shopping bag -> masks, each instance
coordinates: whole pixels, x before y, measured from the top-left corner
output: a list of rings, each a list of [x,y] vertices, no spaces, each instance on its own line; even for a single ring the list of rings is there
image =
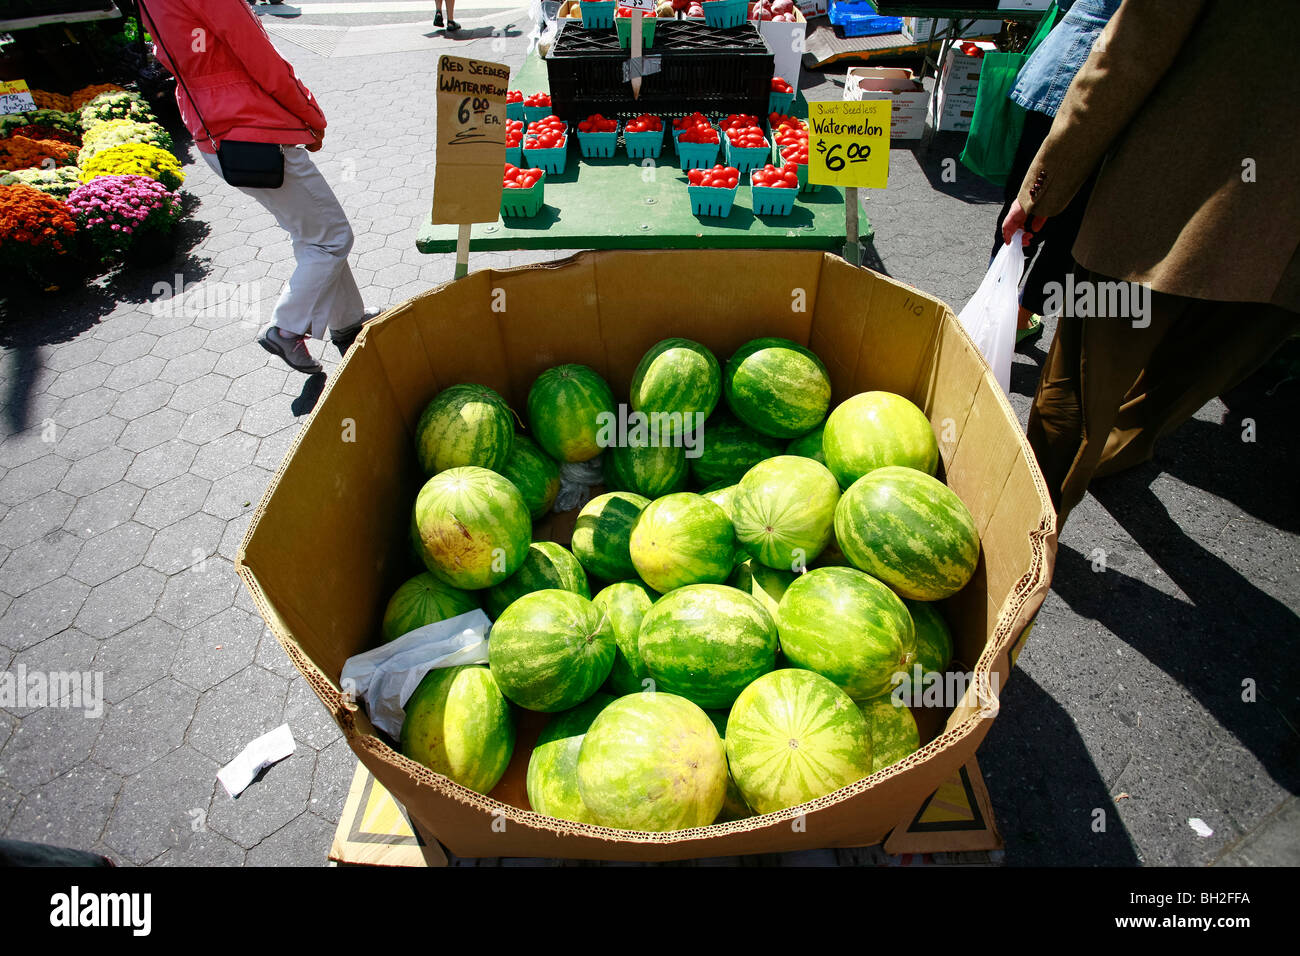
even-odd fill
[[[958,316],[960,322],[985,357],[998,383],[1005,392],[1009,393],[1010,366],[1015,344],[1019,299],[1018,288],[1024,265],[1023,232],[1017,229],[1010,243],[1004,244],[995,257],[977,291]]]
[[[1026,111],[1008,97],[1024,64],[1057,22],[1057,8],[1054,3],[1044,14],[1035,33],[1022,53],[987,52],[983,58],[971,126],[960,158],[962,163],[978,175],[997,185],[1005,185],[1023,132]]]

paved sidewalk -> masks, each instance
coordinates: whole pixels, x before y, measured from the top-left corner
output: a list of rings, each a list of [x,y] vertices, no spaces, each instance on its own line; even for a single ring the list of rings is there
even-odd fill
[[[251,513],[326,379],[292,373],[252,341],[294,264],[289,246],[268,214],[217,179],[191,152],[185,189],[196,200],[184,254],[170,267],[126,272],[84,289],[10,307],[0,324],[0,672],[102,671],[107,704],[100,718],[63,705],[0,708],[0,836],[96,849],[125,864],[321,865],[356,762],[333,723],[257,616],[231,565]],[[1208,407],[1168,442],[1154,464],[1100,484],[1075,514],[1062,540],[1055,586],[1003,698],[1003,711],[980,755],[1012,863],[1123,863],[1296,862],[1297,696],[1295,689],[1300,515],[1293,489],[1295,385],[1269,397],[1257,386]],[[491,36],[527,15],[488,6],[459,42],[423,23],[391,29],[393,52],[349,55],[362,47],[350,27],[330,44],[307,43],[305,25],[353,24],[355,15],[271,29],[332,123],[319,162],[353,220],[355,273],[370,304],[387,307],[451,278],[451,257],[417,254],[413,239],[432,202],[434,54],[450,51],[520,63],[526,43],[517,30]],[[926,154],[906,147],[893,152],[890,189],[869,198],[877,267],[960,308],[983,275],[1000,192],[959,169],[954,183],[942,175],[961,143],[941,135]],[[216,770],[253,738],[285,721],[299,749],[232,802],[215,782]],[[1024,415],[1049,336],[1017,357],[1012,402]],[[474,254],[471,268],[506,267],[552,255]],[[1241,440],[1247,417],[1257,423],[1253,441]],[[1243,701],[1243,680],[1254,681],[1256,700]],[[337,357],[325,347],[326,376]]]

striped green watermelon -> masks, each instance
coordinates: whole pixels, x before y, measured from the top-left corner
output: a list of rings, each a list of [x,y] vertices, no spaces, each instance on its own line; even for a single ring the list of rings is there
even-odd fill
[[[757,432],[731,415],[719,410],[706,422],[701,435],[696,438],[700,441],[699,456],[689,459],[690,475],[697,486],[704,487],[737,483],[749,469],[761,461],[783,453],[785,442]]]
[[[593,604],[609,617],[617,648],[614,663],[608,679],[608,687],[619,696],[648,689],[645,683],[649,676],[638,650],[638,637],[641,620],[659,596],[639,581],[625,581],[612,584],[600,591],[593,599]]]
[[[729,770],[728,775],[727,788],[722,809],[714,822],[718,823],[729,822],[752,817],[755,813],[745,802],[743,797]],[[728,713],[714,710],[706,712],[725,745],[726,725],[728,717]]]
[[[649,415],[666,415],[675,427],[669,430],[670,435],[688,434],[696,428],[697,421],[702,421],[712,413],[721,396],[721,372],[719,364],[711,351],[699,343],[683,338],[671,338],[659,342],[645,353],[635,370],[630,389],[630,405],[633,410]]]
[[[730,516],[732,496],[736,487],[735,483],[719,482],[715,483],[700,491],[701,496],[706,498],[719,506],[726,513]]]
[[[483,468],[467,466],[441,472],[428,480],[419,492],[413,511],[412,537],[427,568],[435,577],[453,586],[468,590],[485,588],[504,580],[518,569],[526,556],[531,536],[531,522],[527,507],[519,491],[507,478]]]
[[[775,620],[778,604],[785,591],[798,575],[794,572],[771,568],[751,558],[736,566],[728,580],[727,584],[757,599]]]
[[[883,391],[869,391],[852,396],[834,409],[827,420],[822,441],[826,464],[844,489],[860,477],[878,468],[894,465],[911,467],[932,476],[936,473],[939,458],[937,442],[929,421],[922,410],[903,396]]]
[[[778,636],[774,620],[758,600],[734,588],[715,584],[693,584],[673,590],[656,601],[641,621],[637,650],[657,690],[680,695],[707,709],[727,708],[750,682],[774,668]]]
[[[890,694],[862,703],[861,708],[870,728],[872,740],[872,773],[894,764],[920,749],[919,732],[914,716],[908,707],[895,705]]]
[[[822,676],[803,669],[779,669],[757,679],[743,691],[731,709],[727,724],[726,748],[730,770],[747,804],[760,814],[772,813],[809,802],[848,785],[871,773],[872,751],[869,727],[859,708],[840,688]]]
[[[509,459],[515,435],[514,415],[505,400],[490,387],[474,384],[460,384],[444,389],[425,408],[416,427],[416,448],[418,460],[426,475],[430,476],[451,468],[473,465],[498,471]]]
[[[396,590],[387,604],[381,626],[381,642],[386,643],[425,625],[455,617],[479,607],[477,598],[472,594],[441,582],[430,573],[424,572],[409,579]]]
[[[550,541],[541,541],[530,544],[528,553],[519,569],[507,579],[487,589],[484,593],[484,609],[493,620],[497,619],[509,605],[525,594],[546,589],[562,589],[590,599],[590,591],[585,571],[574,555],[561,545]]]
[[[821,553],[831,539],[835,509],[840,496],[839,487],[833,475],[824,466],[809,458],[781,455],[756,464],[741,480],[732,496],[731,515],[739,546],[768,567],[800,572]]]
[[[728,406],[739,419],[762,434],[784,439],[800,437],[813,430],[826,416],[831,397],[831,383],[825,366],[812,351],[790,340],[781,338],[760,338],[745,344],[728,360],[723,375],[724,392]]]
[[[661,497],[646,506],[633,529],[628,548],[637,575],[655,590],[664,593],[689,584],[725,581],[732,570],[735,545],[731,521],[718,506],[698,495],[682,492]]]
[[[499,472],[517,487],[524,499],[533,520],[537,520],[550,511],[560,488],[560,465],[531,439],[522,435],[516,435],[510,456]]]
[[[909,467],[888,466],[874,470],[856,481],[842,496],[835,513],[835,535],[840,547],[853,565],[890,585],[901,597],[923,601],[940,600],[958,592],[970,580],[978,563],[980,543],[974,520],[961,499],[937,479]]]
[[[952,660],[954,647],[951,630],[936,604],[904,599],[905,603],[912,617],[917,637],[916,663],[921,665],[923,672],[946,672]]]
[[[493,625],[489,638],[489,664],[504,695],[515,703],[530,710],[552,713],[575,707],[591,696],[608,677],[617,650],[609,619],[585,597],[566,590],[548,589],[529,593],[510,604]]]
[[[400,749],[404,755],[478,793],[487,794],[495,787],[509,764],[515,742],[515,726],[510,707],[488,668],[478,665],[462,665],[448,668],[434,668],[421,681],[405,706],[405,717],[400,734]]]
[[[577,770],[580,796],[599,824],[611,828],[659,832],[707,826],[716,819],[724,801],[727,782],[726,749],[707,715],[689,700],[659,692],[630,694],[603,708],[586,733],[580,749]]]
[[[597,822],[582,801],[578,788],[577,761],[583,737],[598,714],[616,698],[608,694],[598,693],[579,706],[553,716],[544,727],[530,756],[526,776],[526,790],[532,811],[556,818],[589,824]]]
[[[825,424],[823,423],[804,436],[791,440],[787,447],[786,454],[812,458],[825,466],[826,462],[823,446],[823,439]]]
[[[815,672],[833,681],[855,699],[869,699],[888,692],[894,687],[894,675],[911,668],[915,655],[916,640],[911,617],[900,599],[883,584],[856,569],[834,567],[811,570],[793,582],[780,600],[776,618],[783,653],[795,666]]]
[[[629,544],[633,528],[645,508],[650,502],[648,498],[629,492],[610,492],[591,499],[579,512],[571,538],[570,545],[575,555],[591,576],[607,581],[617,581],[637,576],[629,552]]]
[[[599,436],[613,424],[616,411],[613,395],[608,385],[599,374],[587,366],[571,364],[555,367],[543,372],[532,385],[527,398],[527,414],[534,437],[546,452],[562,462],[583,462],[595,457],[603,451]]]
[[[688,475],[688,466],[684,448],[670,445],[648,446],[641,447],[621,446],[606,449],[603,460],[603,470],[606,488],[618,491],[629,491],[652,499],[686,489]]]

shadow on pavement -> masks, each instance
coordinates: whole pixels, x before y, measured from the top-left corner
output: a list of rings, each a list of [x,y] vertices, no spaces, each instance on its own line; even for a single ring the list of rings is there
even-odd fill
[[[291,404],[291,411],[296,418],[310,413],[314,408],[322,393],[327,380],[325,372],[318,372],[308,376],[304,381],[302,390],[298,396],[294,398]]]
[[[996,823],[1006,843],[1006,864],[1020,866],[1066,865],[1113,866],[1136,866],[1140,861],[1112,798],[1075,725],[1066,711],[1023,670],[1015,669],[1000,698],[1001,710],[978,754],[996,816]],[[1095,812],[1099,808],[1105,810],[1105,832],[1094,832]],[[1071,573],[1058,567],[1057,581]]]

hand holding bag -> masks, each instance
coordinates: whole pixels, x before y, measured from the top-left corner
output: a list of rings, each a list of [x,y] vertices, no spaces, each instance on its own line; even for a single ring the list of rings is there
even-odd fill
[[[219,146],[214,140],[204,121],[197,102],[189,90],[175,60],[167,50],[160,34],[155,29],[153,38],[176,70],[174,74],[194,109],[204,133],[216,153],[223,177],[229,185],[245,188],[280,188],[284,179],[284,160],[282,146],[276,143],[250,142],[225,139]],[[144,0],[140,0],[141,7],[145,7]]]
[[[995,257],[977,291],[958,316],[959,321],[985,357],[1004,393],[1009,393],[1009,383],[1011,360],[1015,345],[1019,300],[1018,289],[1024,264],[1023,231],[1017,230],[1010,243],[1004,244]]]

